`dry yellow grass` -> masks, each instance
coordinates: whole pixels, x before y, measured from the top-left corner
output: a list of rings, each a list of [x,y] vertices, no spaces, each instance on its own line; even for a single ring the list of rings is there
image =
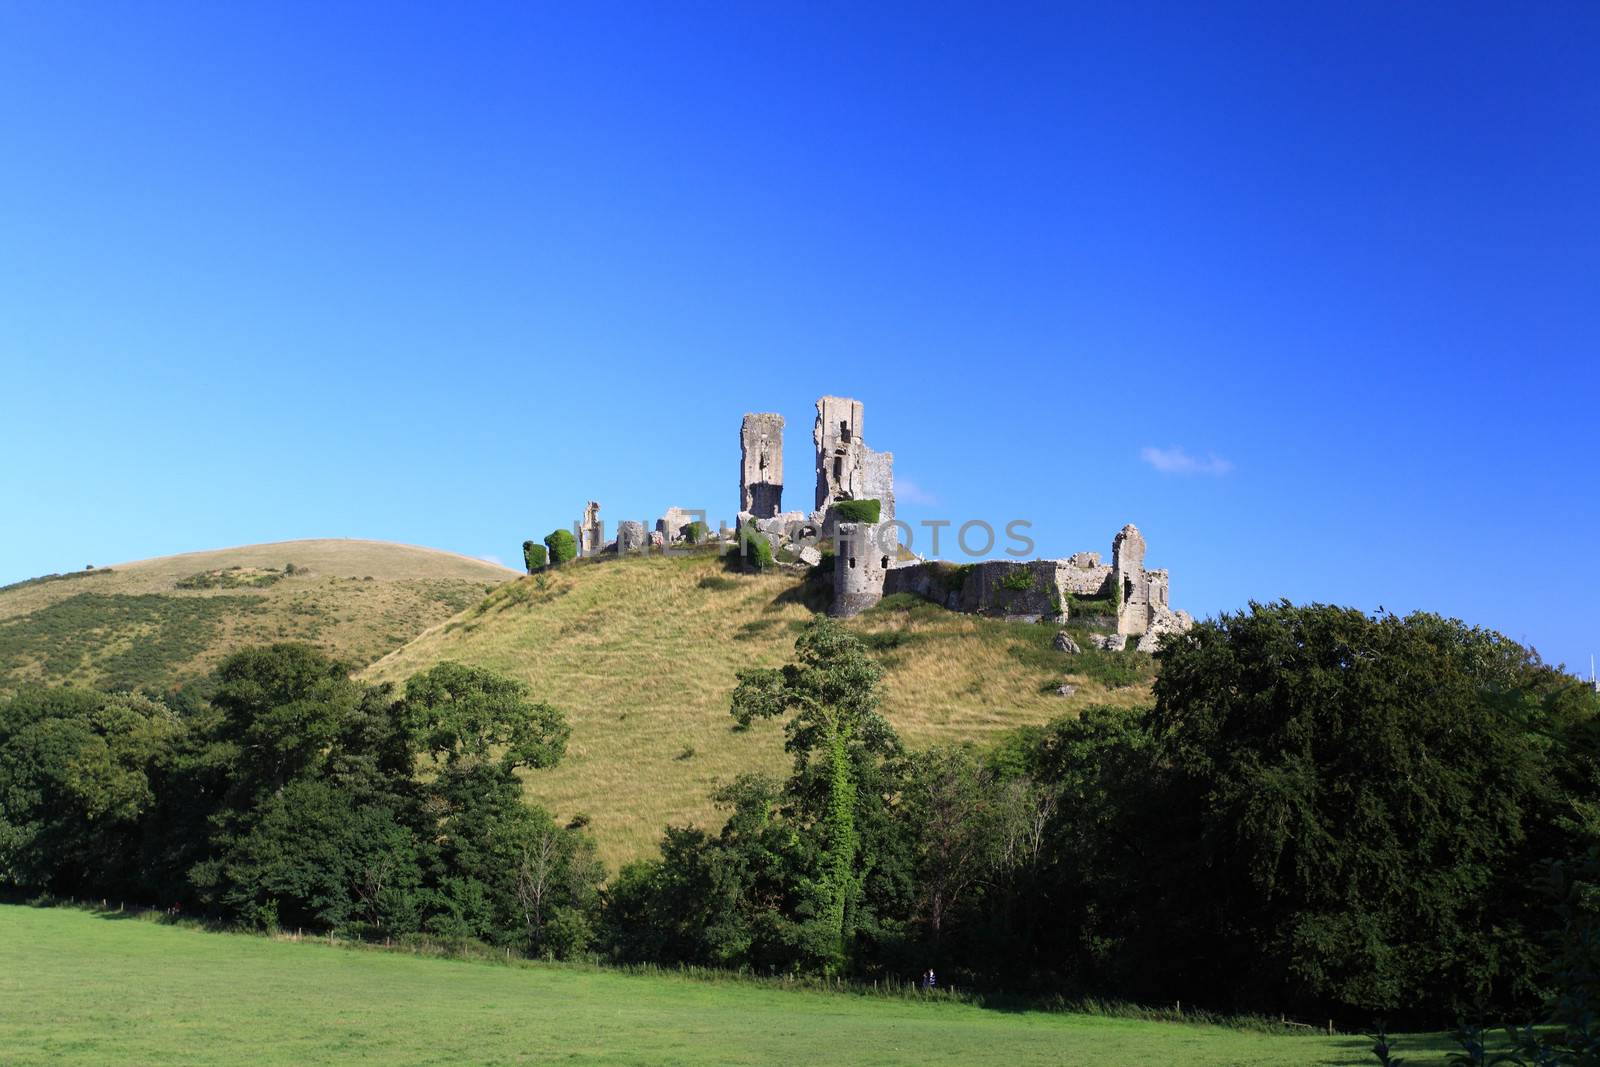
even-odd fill
[[[359,666],[399,647],[430,626],[474,603],[517,573],[483,561],[430,549],[372,541],[323,539],[257,545],[144,560],[53,580],[24,583],[0,590],[0,693],[33,682],[162,688],[203,677],[228,653],[246,644],[303,639]],[[183,580],[206,574],[271,580],[270,584],[200,589],[179,588]],[[282,574],[292,562],[295,574]]]
[[[791,657],[796,633],[813,614],[801,601],[802,580],[793,574],[731,575],[716,556],[672,557],[579,562],[555,572],[506,584],[469,610],[371,665],[363,677],[400,684],[410,675],[445,659],[491,667],[528,682],[535,696],[564,710],[574,729],[568,756],[561,766],[529,776],[528,793],[563,819],[587,814],[605,860],[612,865],[652,853],[667,824],[715,825],[709,792],[745,771],[784,772],[781,726],[769,722],[743,734],[732,733],[728,705],[738,668],[779,665]],[[1040,628],[948,613],[929,606],[910,611],[874,611],[851,623],[874,647],[886,667],[884,712],[908,745],[983,738],[1008,727],[1047,721],[1095,702],[1131,706],[1148,700],[1147,685],[1111,690],[1066,674],[1068,658],[1038,655]],[[1063,698],[1052,687],[1065,679],[1077,682],[1078,692]]]

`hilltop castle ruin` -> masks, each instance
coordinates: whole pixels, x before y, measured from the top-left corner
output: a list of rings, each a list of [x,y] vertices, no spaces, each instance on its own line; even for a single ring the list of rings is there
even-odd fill
[[[1020,620],[1065,622],[1069,617],[1090,616],[1111,633],[1095,639],[1104,647],[1121,648],[1133,637],[1141,650],[1153,651],[1161,634],[1188,630],[1193,619],[1169,606],[1169,572],[1145,567],[1146,542],[1136,526],[1126,524],[1112,540],[1110,563],[1103,563],[1099,553],[1083,552],[1061,559],[992,559],[966,564],[919,558],[901,546],[899,531],[911,528],[896,520],[892,453],[876,451],[865,443],[863,403],[850,398],[826,396],[817,399],[813,433],[816,479],[813,511],[783,511],[783,417],[775,413],[746,413],[741,423],[738,529],[719,532],[722,544],[737,543],[747,536],[765,537],[776,561],[816,567],[832,552],[833,615],[848,617],[873,607],[886,595],[911,594],[956,611]],[[672,507],[648,530],[642,522],[620,521],[615,539],[607,543],[598,502],[590,501],[574,531],[580,556],[644,552],[706,536],[705,513]]]

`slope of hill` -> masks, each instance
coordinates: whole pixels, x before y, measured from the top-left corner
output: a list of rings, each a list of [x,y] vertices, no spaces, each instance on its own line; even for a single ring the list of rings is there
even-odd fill
[[[609,865],[650,854],[666,824],[715,824],[709,792],[747,770],[782,774],[788,765],[780,724],[764,723],[745,733],[732,733],[728,705],[738,668],[780,665],[792,656],[795,635],[811,616],[802,579],[790,573],[732,574],[714,554],[583,562],[503,585],[476,606],[376,662],[363,673],[368,680],[399,682],[443,659],[500,669],[529,683],[535,696],[564,710],[574,730],[567,758],[559,767],[528,776],[528,792],[564,820],[586,815]],[[1148,680],[1134,666],[1139,660],[1092,653],[1070,658],[1050,649],[1056,627],[1007,623],[895,599],[851,622],[886,666],[884,711],[909,744],[979,739],[1018,724],[1039,723],[1096,702],[1128,706],[1149,700]],[[1098,665],[1097,679],[1069,672]],[[1066,680],[1077,687],[1069,696],[1055,691]]]
[[[0,589],[0,693],[30,682],[91,684],[112,688],[167,688],[203,678],[226,653],[244,644],[280,640],[306,640],[358,665],[366,664],[473,603],[517,573],[486,562],[436,550],[382,542],[328,539],[284,542],[170,556],[27,581]]]

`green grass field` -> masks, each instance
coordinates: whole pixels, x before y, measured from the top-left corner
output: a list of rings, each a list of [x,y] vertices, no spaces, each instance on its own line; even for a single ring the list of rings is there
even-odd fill
[[[530,1063],[708,1065],[833,1063],[1025,1067],[1033,1064],[1354,1065],[1372,1062],[1361,1036],[1280,1036],[1206,1025],[983,1009],[960,1004],[780,989],[757,984],[629,974],[558,965],[467,962],[202,931],[121,914],[0,905],[0,1063],[11,1064],[293,1064],[367,1061],[394,1064]],[[1442,1041],[1406,1041],[1408,1064],[1442,1063]]]
[[[708,797],[714,788],[747,771],[787,772],[781,725],[768,723],[734,734],[728,708],[738,668],[779,665],[792,658],[796,633],[811,617],[799,576],[789,572],[732,574],[715,554],[583,561],[551,573],[506,583],[478,604],[368,667],[363,678],[396,683],[445,659],[501,670],[528,683],[534,696],[563,710],[574,728],[567,757],[559,767],[527,776],[529,794],[563,820],[587,814],[604,860],[611,866],[655,851],[663,828],[670,824],[720,825]],[[1110,688],[1073,672],[1076,661],[1049,648],[1057,629],[947,612],[930,604],[871,611],[851,622],[886,668],[883,711],[908,745],[983,739],[1010,727],[1047,721],[1097,702],[1128,706],[1149,701],[1148,681]],[[1068,697],[1054,691],[1065,680],[1078,686]]]
[[[487,592],[517,573],[489,563],[435,550],[381,542],[325,539],[285,542],[171,556],[33,580],[0,589],[0,695],[29,683],[71,683],[103,687],[164,689],[203,678],[228,653],[244,645],[285,640],[306,640],[359,667],[406,643],[427,628],[480,601]]]

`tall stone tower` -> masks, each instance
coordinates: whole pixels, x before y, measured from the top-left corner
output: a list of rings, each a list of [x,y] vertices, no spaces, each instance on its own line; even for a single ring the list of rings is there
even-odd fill
[[[780,513],[783,482],[783,464],[782,443],[784,420],[779,413],[746,413],[743,419],[741,433],[740,511],[749,513],[759,518],[770,518]]]
[[[1128,523],[1115,536],[1112,547],[1113,570],[1112,580],[1122,599],[1117,621],[1119,635],[1142,635],[1148,627],[1150,616],[1149,585],[1144,566],[1146,544],[1137,527]]]
[[[825,396],[817,400],[813,437],[816,448],[817,480],[815,509],[824,512],[831,503],[849,499],[878,499],[881,505],[880,521],[887,522],[894,518],[893,453],[874,451],[866,446],[863,434],[864,414],[861,402],[848,398]]]

